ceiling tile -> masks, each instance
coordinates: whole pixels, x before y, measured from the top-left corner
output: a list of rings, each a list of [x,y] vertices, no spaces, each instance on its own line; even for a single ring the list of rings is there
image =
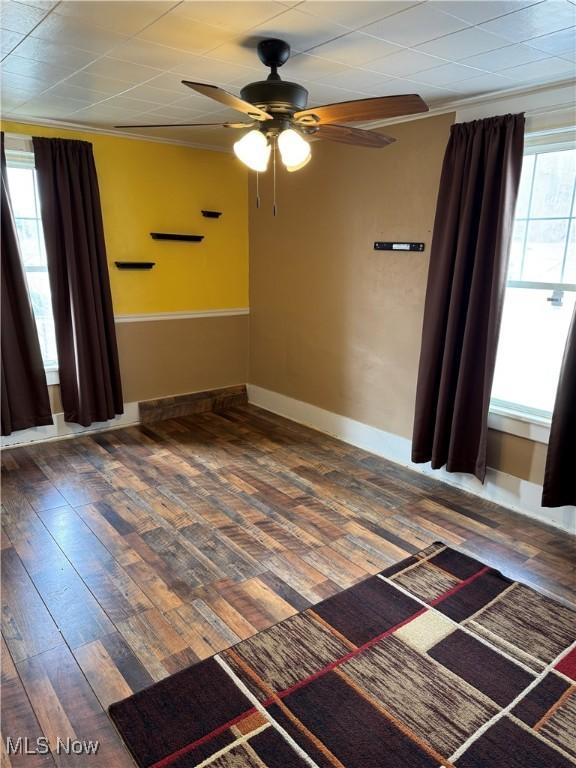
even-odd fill
[[[226,43],[215,48],[209,52],[210,58],[238,66],[252,68],[259,71],[264,75],[268,74],[268,70],[264,68],[258,57],[255,45],[255,40],[250,40],[245,42],[237,41]],[[292,54],[296,53],[293,48]]]
[[[327,76],[333,75],[344,71],[348,68],[343,64],[311,54],[299,54],[292,57],[282,69],[281,72],[283,79],[291,80],[296,82],[312,80],[320,80]]]
[[[418,47],[418,50],[451,60],[458,61],[469,56],[500,48],[509,44],[508,40],[475,27],[465,29],[423,44]]]
[[[193,20],[215,25],[236,32],[242,32],[266,21],[288,10],[286,6],[278,2],[272,2],[268,0],[261,0],[254,2],[246,2],[242,0],[219,0],[215,2],[211,0],[207,2],[182,2],[173,13],[179,16],[183,16]]]
[[[168,128],[155,130],[153,135],[171,141],[180,141],[197,146],[205,146],[230,151],[233,140],[233,136],[230,131],[220,128],[200,128],[196,129],[192,128]],[[144,129],[130,129],[125,132],[131,135],[137,135],[145,139],[151,137],[151,132]]]
[[[263,78],[268,70],[258,70],[219,60],[210,56],[189,56],[185,63],[173,69],[181,78],[198,82],[205,82],[223,84],[239,80],[249,82]]]
[[[4,56],[14,50],[25,38],[25,36],[19,33],[2,30],[0,33],[0,47],[1,55]]]
[[[433,92],[435,93],[437,89],[415,82],[411,79],[405,78],[395,78],[388,80],[385,84],[385,91],[380,95],[388,96],[410,94],[417,93],[421,95],[427,100],[426,91]]]
[[[111,105],[107,102],[103,102],[96,105],[83,108],[77,111],[74,115],[74,122],[83,123],[97,126],[114,127],[118,124],[126,122],[134,122],[135,114],[126,111],[124,107]]]
[[[510,68],[505,71],[505,75],[516,80],[519,85],[528,82],[546,82],[552,80],[559,80],[574,77],[574,64],[564,59],[556,58],[548,58],[536,62],[530,63],[517,67]]]
[[[435,7],[472,24],[478,24],[521,9],[530,5],[534,5],[543,0],[434,0]]]
[[[309,83],[309,106],[313,106],[323,104],[327,104],[358,99],[358,94],[348,90],[318,83]]]
[[[126,37],[114,32],[87,22],[85,23],[72,18],[60,15],[56,12],[51,12],[35,29],[32,35],[36,38],[43,39],[56,45],[71,46],[89,51],[103,54],[127,39]]]
[[[342,72],[324,77],[319,79],[320,83],[343,88],[355,92],[368,94],[372,96],[386,95],[385,87],[390,78],[383,74],[376,72],[372,72],[361,69],[348,69]]]
[[[31,6],[42,10],[49,11],[56,7],[58,4],[59,0],[17,0],[25,5]]]
[[[9,73],[13,73],[42,80],[46,80],[53,83],[65,78],[73,72],[70,68],[55,66],[18,56],[16,52],[6,57],[2,63],[2,71]]]
[[[334,2],[330,0],[323,0],[319,2],[314,0],[308,0],[299,6],[299,10],[321,17],[348,27],[352,29],[356,29],[399,12],[416,5],[423,0],[409,0],[405,2],[396,1],[396,2],[376,0],[338,0]]]
[[[262,36],[277,37],[287,40],[294,49],[305,51],[349,32],[348,28],[330,21],[302,12],[297,9],[290,9],[277,17],[251,29],[251,34],[258,37]]]
[[[443,104],[453,100],[462,98],[462,94],[454,91],[451,86],[447,88],[405,81],[403,84],[404,89],[404,93],[418,93],[430,107],[440,104]]]
[[[5,114],[11,113],[28,100],[29,96],[25,92],[20,92],[16,89],[14,90],[3,90],[2,97],[2,107]]]
[[[59,5],[41,0],[14,0],[3,3],[4,17],[12,27],[37,17],[37,12],[49,13],[27,38],[21,32],[5,30],[2,37],[4,61],[2,107],[5,112],[106,127],[131,122],[208,122],[239,118],[239,114],[182,86],[181,79],[213,82],[236,94],[247,83],[264,78],[268,74],[256,54],[256,41],[265,34],[288,38],[294,55],[281,71],[283,77],[303,84],[310,92],[311,105],[374,96],[420,93],[430,105],[444,104],[465,97],[540,83],[553,83],[574,76],[574,30],[567,30],[576,8],[565,0],[524,1],[460,0],[425,2],[389,2],[385,0],[312,0],[295,5],[287,0],[224,0],[220,2],[132,2],[77,2],[69,0]],[[142,135],[164,136],[229,148],[234,137],[227,131],[196,129],[155,129]],[[510,34],[526,39],[525,43],[510,41]]]
[[[104,28],[126,35],[133,35],[164,14],[178,3],[173,0],[166,2],[155,2],[148,0],[141,2],[114,0],[108,0],[104,6],[102,0],[97,1],[83,0],[66,0],[58,5],[57,13],[66,16],[79,20],[85,23],[96,24]]]
[[[163,122],[161,121],[187,122],[196,121],[198,116],[202,114],[202,110],[198,109],[194,109],[189,106],[169,105],[158,106],[146,112],[149,122]]]
[[[167,90],[163,88],[159,88],[152,84],[157,82],[158,78],[146,84],[133,87],[125,91],[126,95],[149,102],[150,106],[157,105],[166,105],[175,102],[182,94],[184,88],[176,76],[175,83],[180,87],[177,89]]]
[[[132,38],[111,50],[108,54],[115,58],[141,65],[153,67],[160,69],[172,69],[184,63],[190,54],[180,50],[136,38]]]
[[[2,89],[11,90],[16,90],[23,93],[27,93],[29,98],[33,95],[39,94],[48,87],[46,80],[26,76],[5,71],[0,72],[0,81]]]
[[[551,55],[561,56],[565,54],[573,54],[576,49],[576,29],[570,28],[555,32],[526,41],[526,45],[534,49],[545,52]]]
[[[88,72],[87,70],[81,70],[70,77],[65,81],[69,84],[96,91],[103,92],[109,96],[118,94],[128,89],[130,84],[116,79]]]
[[[365,67],[369,69],[393,76],[405,76],[437,67],[442,65],[447,62],[443,59],[423,53],[417,50],[409,49],[405,49],[400,52],[393,54],[377,61],[372,62]]]
[[[171,12],[152,24],[138,35],[139,38],[171,47],[198,54],[204,53],[222,44],[231,38],[231,33],[221,28],[197,22]]]
[[[97,75],[117,80],[131,84],[141,84],[162,74],[161,70],[124,61],[110,57],[102,57],[91,64],[82,71],[89,75]]]
[[[35,7],[11,0],[3,0],[0,4],[0,29],[25,35],[29,34],[42,20],[49,10],[36,8]]]
[[[52,66],[64,67],[74,71],[85,66],[96,59],[98,54],[88,51],[78,49],[68,45],[58,45],[45,40],[29,36],[20,44],[16,50],[17,55],[22,57],[31,59]]]
[[[48,96],[42,95],[30,100],[16,110],[17,114],[23,114],[39,118],[43,117],[65,119],[71,116],[77,110],[85,106],[83,102],[63,97]]]
[[[174,99],[181,97],[184,93],[188,93],[189,89],[182,85],[182,76],[175,72],[168,71],[157,76],[143,86],[141,87],[150,87],[171,93]]]
[[[316,47],[312,51],[315,55],[351,66],[360,66],[393,52],[401,50],[400,47],[375,37],[358,32],[351,33]]]
[[[188,109],[195,114],[201,113],[203,115],[209,112],[215,112],[223,109],[223,105],[208,97],[203,96],[185,87],[183,93],[172,104],[172,106]],[[236,88],[232,92],[237,93]]]
[[[576,22],[576,7],[567,0],[545,0],[545,1],[482,24],[481,28],[499,35],[513,42],[521,42],[573,26]]]
[[[101,101],[107,98],[107,94],[99,91],[90,90],[67,82],[63,82],[45,91],[42,95],[43,98],[64,99],[71,99],[79,103],[78,108],[90,105]]]
[[[120,95],[108,97],[102,102],[102,106],[109,108],[120,108],[133,115],[146,113],[150,106],[148,102],[144,100],[133,98],[125,92]]]
[[[513,87],[513,80],[504,76],[491,73],[484,73],[465,80],[451,84],[450,88],[457,92],[468,96],[502,90]]]
[[[404,11],[363,28],[363,32],[374,35],[383,39],[406,46],[413,46],[459,30],[466,27],[468,23],[434,8],[432,3],[425,3]]]
[[[482,73],[479,70],[459,64],[454,63],[450,63],[442,66],[415,74],[412,77],[415,81],[439,86],[450,84],[476,76]]]
[[[479,54],[463,60],[462,63],[468,66],[477,67],[492,72],[497,72],[512,67],[546,58],[547,54],[522,44],[513,44],[488,53]]]

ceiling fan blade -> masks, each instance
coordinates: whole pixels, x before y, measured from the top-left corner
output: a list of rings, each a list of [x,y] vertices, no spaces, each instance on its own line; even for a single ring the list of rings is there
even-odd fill
[[[308,124],[363,121],[391,118],[411,114],[425,112],[429,109],[426,103],[416,94],[403,95],[371,98],[332,104],[311,108],[294,114],[294,118],[300,122]]]
[[[379,148],[383,147],[395,142],[395,138],[373,131],[333,124],[320,125],[317,130],[313,135],[322,139],[360,146]]]
[[[135,125],[118,125],[113,127],[118,128],[161,128],[184,127],[221,127],[238,129],[245,128],[250,128],[254,123],[185,123],[183,124],[157,124]]]
[[[214,85],[199,83],[183,80],[183,84],[203,95],[207,96],[223,104],[228,107],[239,111],[253,118],[260,120],[265,120],[272,119],[272,116],[258,107],[245,101],[234,95]]]

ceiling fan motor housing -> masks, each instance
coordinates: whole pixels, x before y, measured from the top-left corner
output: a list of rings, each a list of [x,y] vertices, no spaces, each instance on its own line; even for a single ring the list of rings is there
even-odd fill
[[[246,101],[270,112],[293,113],[307,108],[308,92],[302,85],[277,79],[256,82],[246,85],[241,91],[241,98]]]

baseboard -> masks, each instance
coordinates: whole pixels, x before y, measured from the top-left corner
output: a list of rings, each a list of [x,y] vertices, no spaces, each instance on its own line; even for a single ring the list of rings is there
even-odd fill
[[[88,427],[66,422],[63,413],[53,414],[55,424],[18,431],[8,436],[2,436],[0,440],[0,449],[6,449],[38,442],[48,442],[76,437],[89,433],[100,432],[145,423],[191,415],[196,413],[215,412],[247,403],[246,385],[242,384],[137,402],[124,403],[124,413],[108,421],[94,423]]]
[[[155,399],[139,402],[139,416],[141,423],[149,423],[162,420],[176,418],[201,413],[221,411],[229,407],[246,404],[247,400],[246,385],[243,384]]]
[[[483,498],[499,504],[509,509],[572,534],[576,534],[576,507],[544,508],[540,505],[542,486],[494,469],[488,468],[485,484],[480,483],[474,476],[458,473],[449,473],[444,470],[432,470],[429,464],[415,464],[411,462],[411,443],[408,439],[321,408],[257,386],[250,383],[247,387],[249,402],[277,414],[325,433],[425,475],[429,476]]]
[[[139,423],[138,406],[137,402],[124,403],[124,413],[110,420],[102,422],[96,422],[87,427],[76,424],[65,422],[63,413],[53,414],[54,423],[50,425],[21,430],[15,432],[8,436],[2,436],[0,442],[1,449],[5,449],[38,442],[47,442],[77,437],[88,433],[101,432],[130,426]]]

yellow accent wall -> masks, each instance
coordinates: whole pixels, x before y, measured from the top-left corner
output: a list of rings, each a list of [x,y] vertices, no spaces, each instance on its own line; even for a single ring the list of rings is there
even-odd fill
[[[1,127],[8,133],[86,140],[93,144],[99,182],[114,309],[116,314],[136,314],[248,307],[248,192],[246,171],[232,154],[176,145],[45,126],[6,122]],[[200,243],[153,241],[149,233],[153,231],[204,234],[206,238]],[[155,261],[157,266],[147,272],[119,271],[114,264],[116,260]],[[205,219],[200,209],[220,210],[224,214],[218,219]]]

